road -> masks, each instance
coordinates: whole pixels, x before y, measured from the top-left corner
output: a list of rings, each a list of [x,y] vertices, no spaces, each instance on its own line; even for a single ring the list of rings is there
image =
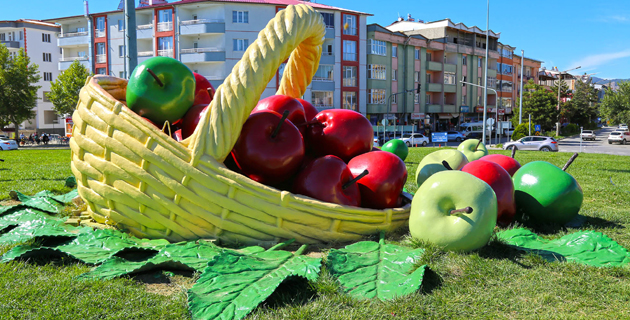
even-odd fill
[[[595,132],[597,136],[596,141],[582,141],[582,145],[581,152],[617,155],[623,155],[630,156],[630,145],[622,145],[614,143],[612,144],[608,144],[607,138],[610,132],[614,131],[615,127],[607,127]],[[580,137],[575,137],[573,138],[567,138],[559,141],[559,152],[580,152]]]

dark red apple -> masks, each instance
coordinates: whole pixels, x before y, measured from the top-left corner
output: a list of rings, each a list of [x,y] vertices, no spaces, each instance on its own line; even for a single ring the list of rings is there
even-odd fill
[[[372,125],[366,117],[359,113],[351,110],[343,109],[329,109],[318,113],[313,122],[309,124],[306,133],[306,138],[307,142],[315,156],[334,155],[347,162],[355,156],[371,151],[374,139]]]
[[[294,182],[292,192],[296,194],[300,194],[314,198],[322,201],[344,205],[357,206],[361,206],[361,197],[358,185],[352,181],[353,177],[351,171],[343,160],[338,157],[332,155],[328,155],[314,160],[305,167],[297,176]]]
[[[193,72],[195,79],[196,84],[195,91],[195,97],[193,105],[197,105],[201,104],[205,105],[209,105],[213,98],[215,90],[209,81],[203,76],[197,73]]]
[[[347,164],[355,178],[367,169],[370,173],[357,181],[361,195],[362,202],[362,206],[368,208],[380,209],[397,207],[400,195],[407,179],[407,170],[405,164],[399,157],[392,153],[377,151],[372,151],[355,157]]]
[[[521,167],[520,163],[511,157],[499,154],[493,154],[489,155],[483,156],[480,160],[490,161],[498,164],[506,170],[510,175],[510,176],[514,176],[517,170]]]
[[[282,95],[276,95],[260,100],[255,108],[253,109],[252,114],[263,111],[274,111],[280,114],[282,114],[285,110],[289,110],[289,114],[287,119],[299,128],[306,122],[305,112],[303,107],[301,103],[296,99],[288,96]]]
[[[181,123],[182,131],[182,138],[185,139],[192,135],[198,124],[200,120],[208,108],[208,104],[198,104],[191,107],[187,112],[182,119],[182,125]]]
[[[183,140],[182,135],[182,129],[178,129],[174,131],[173,130],[171,138],[172,137],[175,140],[179,142]]]
[[[242,128],[241,133],[233,149],[234,160],[243,173],[250,178],[264,184],[275,186],[288,179],[297,172],[303,160],[305,151],[303,139],[297,128],[285,118],[288,112],[282,115],[272,111],[266,111],[250,115]]]
[[[505,169],[495,162],[478,159],[467,164],[460,170],[471,174],[487,183],[495,192],[497,200],[497,223],[501,226],[506,226],[513,221],[516,210],[516,206],[514,194],[515,190],[513,182],[510,175]]]
[[[236,163],[233,156],[232,152],[228,154],[228,155],[224,161],[224,165],[229,169],[233,171],[238,173],[242,173],[240,169]]]
[[[298,98],[297,99],[302,105],[305,111],[306,121],[310,121],[314,119],[319,112],[311,103],[305,100]]]

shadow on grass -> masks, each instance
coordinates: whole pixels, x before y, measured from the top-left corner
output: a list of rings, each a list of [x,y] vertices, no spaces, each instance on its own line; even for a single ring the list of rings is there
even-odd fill
[[[133,280],[147,284],[168,284],[172,283],[172,276],[177,275],[182,276],[188,278],[192,278],[194,274],[194,271],[179,269],[172,269],[157,268],[149,270],[132,274],[128,276]]]
[[[427,267],[424,274],[422,285],[420,290],[421,294],[431,294],[435,290],[439,288],[443,285],[443,280],[441,276],[430,268]]]
[[[596,217],[591,217],[582,215],[578,215],[570,222],[564,225],[554,224],[549,223],[545,224],[538,223],[530,220],[523,220],[519,221],[523,227],[527,228],[540,235],[551,235],[562,231],[566,232],[571,228],[600,228],[621,229],[625,229],[625,226],[615,222]]]
[[[518,261],[528,254],[536,254],[540,256],[545,260],[551,262],[556,262],[554,261],[563,262],[567,259],[562,255],[556,252],[545,250],[521,250],[516,247],[506,244],[499,240],[494,239],[488,244],[477,251],[480,257],[490,259],[501,259],[508,260],[516,264],[525,269],[530,269],[533,267]]]
[[[290,305],[295,306],[302,306],[308,303],[317,296],[317,292],[311,285],[306,278],[298,276],[292,276],[284,280],[276,289],[260,306],[261,308],[276,309]]]

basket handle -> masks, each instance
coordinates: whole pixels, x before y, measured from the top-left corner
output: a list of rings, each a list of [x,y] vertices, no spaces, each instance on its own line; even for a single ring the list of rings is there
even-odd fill
[[[297,98],[303,95],[319,65],[325,33],[325,27],[322,16],[310,6],[300,4],[288,6],[277,14],[258,35],[257,39],[249,47],[227,77],[222,85],[218,87],[209,108],[211,112],[206,112],[192,136],[181,142],[192,150],[191,163],[195,164],[203,154],[207,154],[222,163],[232,149],[240,134],[242,126],[259,100],[262,93],[282,63],[289,57],[277,94],[282,94]]]

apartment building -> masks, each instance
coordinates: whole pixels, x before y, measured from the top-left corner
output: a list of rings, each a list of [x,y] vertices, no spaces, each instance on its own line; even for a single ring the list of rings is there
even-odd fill
[[[34,112],[34,118],[21,123],[19,130],[27,134],[35,132],[42,133],[42,132],[64,134],[63,119],[59,117],[53,109],[52,103],[47,99],[46,95],[50,90],[51,82],[57,78],[59,71],[55,62],[59,59],[60,53],[57,43],[57,34],[60,28],[55,24],[32,20],[21,19],[12,21],[0,21],[0,42],[6,46],[12,56],[17,56],[20,50],[24,50],[32,63],[38,65],[41,78],[38,84],[41,88],[37,92],[38,100]],[[7,128],[0,128],[0,130],[9,133],[14,131],[12,125]]]
[[[498,46],[499,33],[489,31],[489,42],[486,44],[486,32],[475,26],[469,27],[461,23],[454,23],[448,19],[432,22],[415,21],[412,17],[405,20],[401,19],[386,27],[373,24],[368,27],[368,62],[367,71],[368,95],[367,114],[373,123],[380,123],[381,119],[395,117],[396,123],[402,125],[414,125],[417,131],[425,127],[440,131],[449,129],[462,122],[478,120],[482,116],[484,100],[482,88],[462,83],[464,81],[483,86],[486,45],[489,51],[488,76],[488,87],[496,87],[497,72],[496,67],[500,57]],[[488,107],[497,109],[497,98],[493,92],[487,91]],[[382,82],[382,66],[387,81]],[[378,70],[374,77],[370,70]],[[416,91],[420,84],[420,93]]]
[[[513,54],[513,85],[514,87],[512,95],[512,100],[505,100],[501,101],[506,111],[506,114],[509,114],[518,115],[518,103],[520,96],[520,91],[521,77],[523,82],[523,88],[530,79],[536,84],[540,83],[538,75],[540,69],[543,62],[542,61],[526,57],[522,57],[521,55]],[[521,60],[523,60],[523,74],[521,74]]]
[[[324,47],[318,71],[303,97],[321,110],[332,108],[346,108],[366,113],[366,82],[359,80],[365,78],[366,52],[366,19],[369,14],[317,3],[294,0],[185,0],[168,3],[157,1],[143,1],[136,11],[138,63],[154,56],[168,56],[180,60],[192,70],[208,78],[214,87],[218,87],[240,59],[247,48],[257,37],[258,33],[278,11],[283,10],[287,5],[304,3],[312,6],[322,14],[326,27]],[[59,62],[59,70],[65,70],[73,60],[79,60],[96,73],[126,78],[131,72],[125,65],[124,19],[122,9],[112,11],[46,20],[60,26],[58,44],[62,52]],[[281,65],[279,73],[270,81],[261,98],[275,94],[283,68]]]

